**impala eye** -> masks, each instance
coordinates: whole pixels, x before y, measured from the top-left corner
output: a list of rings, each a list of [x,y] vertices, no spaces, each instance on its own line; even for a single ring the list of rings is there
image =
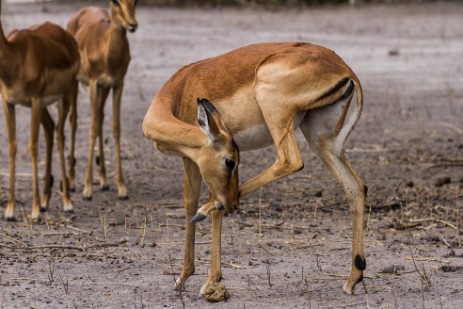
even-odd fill
[[[234,160],[230,159],[226,159],[225,162],[226,166],[230,169],[233,169],[235,167],[236,163]]]
[[[120,1],[118,0],[112,0],[112,1],[115,5],[120,6]]]

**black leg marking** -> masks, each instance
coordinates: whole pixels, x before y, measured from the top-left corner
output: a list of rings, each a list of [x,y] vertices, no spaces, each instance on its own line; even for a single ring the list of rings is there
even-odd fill
[[[365,198],[367,196],[368,192],[368,186],[366,185],[364,185],[364,190]]]
[[[51,176],[50,179],[50,188],[52,188],[54,184],[54,176],[53,175],[49,175]]]
[[[100,157],[98,156],[96,156],[95,161],[97,166],[100,166]]]
[[[355,259],[355,267],[360,270],[362,270],[362,271],[366,269],[366,262],[364,258],[359,255],[357,255]]]
[[[363,281],[363,273],[357,281],[356,284],[357,284]]]

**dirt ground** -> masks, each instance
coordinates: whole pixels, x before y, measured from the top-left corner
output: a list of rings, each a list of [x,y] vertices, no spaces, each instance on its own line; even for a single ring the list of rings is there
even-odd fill
[[[390,308],[461,308],[463,301],[463,261],[461,209],[463,202],[463,23],[463,4],[455,2],[429,4],[349,7],[342,6],[283,11],[265,11],[257,9],[181,9],[138,7],[140,30],[130,36],[133,60],[127,76],[123,104],[123,164],[130,200],[118,201],[113,172],[110,101],[106,107],[105,135],[111,187],[109,193],[99,190],[96,182],[92,202],[81,200],[88,144],[89,94],[85,88],[80,89],[78,147],[77,151],[78,191],[72,195],[75,208],[74,214],[63,214],[58,188],[55,184],[50,209],[37,226],[29,223],[27,217],[31,210],[32,189],[30,156],[27,149],[30,111],[18,107],[17,222],[0,221],[0,308]],[[142,135],[141,122],[153,96],[165,80],[183,65],[248,44],[263,41],[309,41],[327,46],[342,56],[358,75],[364,86],[365,104],[363,116],[347,143],[347,156],[369,186],[365,227],[365,251],[367,262],[364,284],[358,284],[354,295],[345,295],[341,288],[351,265],[351,225],[347,202],[340,188],[301,137],[300,142],[306,169],[241,199],[240,211],[224,218],[223,239],[223,281],[231,295],[227,302],[212,304],[197,296],[206,279],[210,262],[210,218],[197,225],[196,271],[181,294],[174,291],[174,274],[180,270],[183,255],[184,221],[181,158],[162,155]],[[7,4],[3,13],[5,32],[47,20],[64,25],[80,4],[48,3],[44,4]],[[242,153],[241,180],[247,179],[271,164],[275,158],[274,148]],[[8,179],[7,139],[3,111],[0,120],[0,175],[1,185],[0,212],[6,206]],[[60,179],[56,150],[54,166],[55,183]],[[44,148],[42,144],[40,158],[43,176]],[[49,248],[61,244],[70,248]]]

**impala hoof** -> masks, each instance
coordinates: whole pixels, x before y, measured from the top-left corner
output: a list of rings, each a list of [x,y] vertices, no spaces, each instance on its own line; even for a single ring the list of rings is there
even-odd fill
[[[101,190],[104,191],[109,191],[110,188],[109,185],[103,185],[102,187],[101,185]]]
[[[92,196],[82,196],[82,200],[87,201],[92,201]]]
[[[190,221],[190,223],[195,223],[205,220],[207,216],[203,214],[199,213],[195,215]]]
[[[11,217],[10,215],[9,217],[5,217],[5,220],[8,222],[16,222],[16,218],[13,216]]]
[[[128,195],[124,195],[122,196],[118,196],[118,199],[121,200],[128,200],[129,198],[129,196]]]

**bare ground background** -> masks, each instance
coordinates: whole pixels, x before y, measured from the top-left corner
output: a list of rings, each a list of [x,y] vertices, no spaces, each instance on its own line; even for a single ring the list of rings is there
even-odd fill
[[[95,189],[92,202],[82,201],[80,195],[86,162],[89,119],[89,94],[84,88],[80,90],[78,146],[78,192],[73,194],[75,214],[63,214],[56,184],[50,208],[39,225],[31,225],[27,219],[31,204],[31,163],[27,149],[30,111],[18,107],[17,223],[0,222],[0,308],[256,308],[461,308],[463,300],[463,260],[461,212],[463,200],[463,87],[463,4],[455,1],[423,4],[313,7],[302,10],[271,11],[232,8],[212,9],[183,9],[138,7],[140,29],[130,37],[133,58],[127,78],[123,104],[123,164],[130,197],[129,201],[118,201],[115,185],[108,193]],[[351,226],[347,203],[341,190],[301,138],[300,146],[305,162],[305,169],[241,200],[240,212],[225,217],[223,235],[223,281],[232,296],[228,302],[213,305],[198,297],[199,288],[205,282],[209,265],[210,219],[198,224],[196,275],[187,282],[187,290],[180,295],[174,291],[174,274],[180,270],[183,254],[182,166],[179,158],[162,156],[141,134],[141,122],[153,96],[165,80],[183,65],[245,45],[262,41],[308,41],[324,45],[338,52],[358,74],[365,89],[365,109],[361,120],[348,141],[348,157],[369,186],[365,227],[365,250],[367,261],[364,284],[358,285],[354,296],[343,295],[341,286],[350,268]],[[7,31],[47,20],[64,25],[80,5],[71,1],[64,3],[6,5],[2,20]],[[242,153],[241,180],[253,176],[273,162],[274,149]],[[1,185],[0,212],[5,209],[7,194],[7,141],[3,112],[0,118],[0,177]],[[107,151],[113,150],[110,126],[111,105],[108,101],[105,131]],[[70,249],[23,249],[40,245],[68,245]],[[113,160],[108,154],[108,170],[113,177]],[[54,163],[55,184],[59,180],[58,165]],[[39,158],[43,168],[44,147]]]

